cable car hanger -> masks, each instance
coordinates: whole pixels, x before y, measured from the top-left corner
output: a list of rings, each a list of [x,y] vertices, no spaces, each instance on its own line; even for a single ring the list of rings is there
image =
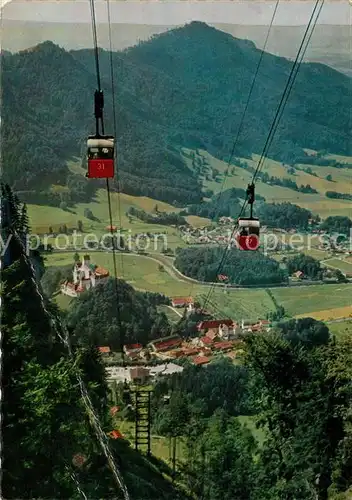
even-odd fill
[[[247,197],[247,202],[250,207],[250,216],[246,218],[247,217],[239,217],[238,222],[238,232],[236,236],[236,240],[240,249],[253,251],[257,250],[259,246],[260,224],[259,219],[253,216],[253,206],[255,199],[255,187],[253,181],[252,184],[248,185],[246,193]]]
[[[87,140],[87,148],[88,170],[85,177],[92,178],[103,178],[108,179],[114,177],[114,136],[104,136],[104,123],[103,119],[104,99],[104,95],[102,90],[99,89],[95,91],[94,98],[94,112],[96,124],[96,134],[93,136],[89,136]],[[102,133],[100,135],[100,124]]]

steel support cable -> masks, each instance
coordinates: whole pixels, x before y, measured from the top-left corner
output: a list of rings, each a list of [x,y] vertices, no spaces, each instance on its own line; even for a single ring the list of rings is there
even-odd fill
[[[116,103],[115,82],[113,66],[112,47],[111,22],[110,4],[110,0],[107,0],[107,12],[108,16],[109,36],[110,60],[111,85],[112,89],[112,97],[113,119],[113,125],[115,141],[115,150],[114,148],[115,156],[115,170],[117,177],[117,182],[118,206],[118,210],[120,229],[122,229],[121,203],[120,188],[120,179],[118,173],[117,151],[116,146],[117,136]],[[121,254],[121,275],[124,276],[124,271],[123,254]]]
[[[101,79],[100,75],[99,56],[99,52],[97,40],[97,33],[96,22],[95,9],[94,0],[90,0],[91,14],[92,31],[93,37],[94,51],[95,59],[96,71],[97,83],[97,87],[98,91],[101,91]]]
[[[244,121],[248,108],[252,95],[262,61],[266,47],[268,42],[272,27],[276,14],[280,0],[277,0],[266,37],[263,48],[261,51],[260,57],[255,72],[247,98],[245,106],[240,122],[230,155],[222,184],[218,195],[220,200],[229,170],[239,139],[241,133],[243,128]],[[216,215],[217,217],[219,210]]]
[[[262,62],[269,38],[280,0],[277,0],[275,6],[266,37],[257,65],[251,85],[247,98],[244,110],[243,111],[240,122],[227,165],[225,173],[218,196],[217,204],[219,205],[231,164],[243,127],[246,114],[247,114],[248,108],[253,92],[254,88],[259,72],[260,67]],[[188,295],[191,296],[193,290],[194,284],[192,284]],[[218,208],[215,218],[219,215],[220,208],[219,210]]]
[[[272,135],[268,142],[262,163],[262,169],[263,167],[275,134],[279,124],[284,112],[286,103],[290,95],[302,62],[304,58],[306,51],[308,47],[316,25],[316,23],[319,17],[324,4],[325,0],[322,0],[317,16],[307,40],[305,47],[301,55],[297,64],[296,65],[295,70],[286,95],[284,105],[280,110],[276,125]],[[259,168],[258,174],[260,170]]]
[[[91,15],[92,33],[93,37],[94,53],[96,70],[97,86],[97,91],[100,95],[102,93],[101,84],[100,68],[99,61],[99,51],[97,37],[97,31],[96,22],[95,9],[94,0],[90,0]],[[101,108],[101,119],[102,133],[104,136],[104,124],[103,111]],[[98,120],[96,117],[97,123],[97,132],[98,130]]]
[[[122,492],[125,500],[129,500],[129,494],[120,471],[116,466],[113,456],[108,446],[107,438],[101,429],[100,423],[96,416],[95,412],[90,400],[89,395],[85,387],[81,378],[79,378],[79,382],[83,399],[91,410],[90,414],[93,425],[100,435],[100,441],[102,444],[103,449],[118,486]],[[119,298],[117,278],[116,253],[114,234],[113,233],[112,220],[111,201],[110,194],[109,179],[106,179],[107,183],[108,204],[109,208],[110,230],[112,237],[113,258],[114,268],[114,277],[117,311],[118,323],[120,319],[119,308]],[[94,4],[94,0],[90,0],[92,22],[93,38],[95,57],[97,78],[98,92],[101,93],[101,84],[98,47],[97,38],[96,21]],[[101,116],[102,132],[104,136],[104,130],[103,109],[101,109]],[[69,352],[71,352],[68,335],[66,334],[67,345],[69,349]],[[124,362],[122,347],[122,357]],[[121,338],[122,338],[121,330],[120,332]]]
[[[119,295],[118,284],[116,248],[115,243],[116,243],[113,231],[113,229],[111,195],[109,179],[106,179],[109,209],[110,229],[112,239],[113,259],[115,282],[116,303],[117,311],[117,321],[120,338],[120,348],[123,366],[125,366],[124,347],[124,334],[121,322],[121,315]],[[109,29],[110,59],[110,69],[112,92],[113,122],[114,135],[115,141],[114,155],[115,173],[117,170],[117,153],[116,146],[117,132],[116,115],[115,92],[115,87],[113,67],[112,50],[111,24],[110,7],[110,2],[107,0],[108,25]],[[119,178],[118,181],[118,206],[120,230],[122,226],[120,193],[119,190]],[[123,273],[123,256],[121,253],[121,259],[122,275]]]
[[[236,230],[238,226],[234,225],[233,229],[230,236],[228,244],[225,249],[224,251],[216,272],[217,277],[220,273],[225,262],[226,261],[227,255],[231,247],[231,243],[234,236]],[[213,292],[215,288],[215,284],[213,283],[210,288],[206,296],[206,297],[205,301],[203,305],[203,309],[205,309],[210,297]],[[245,199],[245,201],[238,216],[238,218],[240,218],[244,212],[248,202]]]
[[[300,67],[300,63],[299,59],[303,48],[301,61],[303,58],[308,46],[317,21],[318,19],[325,0],[322,0],[320,8],[314,22],[311,34],[309,35],[307,44],[304,49],[303,47],[309,32],[316,11],[321,0],[316,0],[311,16],[303,37],[294,62],[291,69],[286,85],[279,104],[276,111],[275,116],[270,129],[261,155],[256,169],[253,175],[252,183],[253,183],[259,172],[265,160],[268,149],[269,142],[271,143],[289,96],[294,82]],[[291,86],[291,81],[293,82]]]
[[[108,201],[109,216],[113,255],[114,278],[114,283],[116,299],[116,309],[117,322],[120,332],[119,331],[121,340],[120,345],[123,367],[125,363],[123,347],[124,343],[124,337],[121,326],[120,307],[119,298],[117,266],[116,255],[116,243],[114,235],[111,201],[111,196],[109,179],[107,177],[106,182],[106,186]],[[98,92],[101,92],[101,81],[99,59],[99,52],[97,38],[96,18],[95,13],[94,0],[90,0],[92,24],[93,39],[95,58]],[[114,125],[115,133],[115,141],[116,139],[116,118],[114,96],[113,92]],[[102,133],[105,133],[104,129],[103,110],[101,108],[101,115]],[[108,10],[109,20],[109,26],[110,44],[111,42],[110,17],[110,9]],[[115,159],[116,157],[116,148],[114,148]],[[114,83],[112,79],[112,84]]]
[[[270,144],[275,133],[276,132],[279,121],[277,121],[278,116],[281,118],[294,82],[299,70],[300,65],[297,66],[299,58],[310,28],[320,0],[316,0],[316,2],[306,29],[295,60],[288,79],[279,105],[276,111],[274,119],[270,129],[263,151],[252,179],[252,184],[254,184],[255,179],[258,174],[263,163],[263,159],[268,149],[269,140]],[[235,225],[231,235],[229,244],[224,252],[217,271],[217,276],[220,272],[225,261],[230,247],[231,241],[238,226]],[[302,60],[309,44],[313,31],[318,19],[325,0],[322,0],[322,3],[313,24],[313,28],[308,38],[308,41],[303,51]],[[210,296],[213,292],[214,286],[213,284],[207,295],[203,308],[205,309]],[[247,199],[242,206],[238,219],[242,216],[247,204]],[[296,67],[297,67],[297,71],[295,73]],[[287,94],[288,88],[289,92]]]

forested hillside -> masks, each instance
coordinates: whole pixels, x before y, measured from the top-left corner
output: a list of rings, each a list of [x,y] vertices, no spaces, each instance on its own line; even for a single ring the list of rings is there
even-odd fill
[[[135,195],[145,195],[181,205],[197,203],[201,200],[201,186],[194,173],[186,166],[178,148],[183,146],[204,148],[221,159],[228,159],[260,53],[251,42],[237,39],[199,22],[193,23],[157,36],[130,49],[112,55],[116,84],[118,162],[120,170],[119,178],[123,191]],[[85,150],[84,138],[94,131],[93,94],[95,89],[94,58],[92,49],[67,53],[49,41],[34,48],[15,55],[3,54],[3,155],[5,179],[19,191],[30,190],[38,192],[51,184],[66,184],[68,172],[65,161],[75,155],[81,157]],[[287,161],[302,154],[303,147],[351,155],[349,111],[350,107],[350,78],[320,64],[303,64],[300,71],[270,152],[270,156]],[[266,136],[291,68],[292,63],[283,58],[265,54],[247,114],[236,155],[243,156],[261,152]],[[106,101],[106,130],[112,132],[112,98],[110,78],[110,53],[102,50],[100,57]]]
[[[246,285],[267,285],[286,282],[287,278],[284,272],[280,267],[278,262],[265,256],[260,252],[243,252],[235,248],[231,248],[226,255],[226,259],[221,268],[221,273],[227,276],[231,284]],[[203,247],[177,249],[175,263],[175,267],[185,275],[197,280],[207,282],[218,282],[219,265],[223,256],[223,249],[220,247]]]
[[[3,223],[3,237],[13,236],[10,242],[10,258],[2,272],[2,334],[3,338],[2,375],[2,497],[7,499],[62,498],[77,500],[83,498],[121,498],[121,492],[105,453],[107,440],[106,434],[114,428],[109,411],[108,391],[104,366],[96,347],[92,345],[80,346],[72,339],[72,357],[64,342],[65,332],[59,317],[59,313],[53,304],[42,297],[32,268],[20,240],[21,235],[28,232],[28,227],[11,192],[3,192],[2,202],[6,196],[8,210],[6,219]],[[155,459],[153,464],[132,449],[125,439],[113,440],[109,439],[109,447],[117,474],[127,487],[131,499],[171,499],[186,500],[186,496],[171,485],[162,475],[160,467],[165,470]],[[92,426],[92,411],[96,419]]]
[[[119,350],[123,334],[123,342],[127,344],[138,343],[146,344],[153,339],[167,335],[171,331],[171,327],[165,314],[158,313],[156,306],[160,304],[169,304],[168,298],[158,294],[138,292],[133,287],[122,280],[118,280],[118,303],[116,303],[116,291],[112,277],[107,283],[100,284],[77,299],[69,310],[67,321],[77,342],[82,345],[110,345],[112,349]]]
[[[179,480],[187,485],[197,498],[208,500],[348,500],[352,478],[351,469],[351,393],[350,389],[351,363],[351,341],[348,337],[344,341],[333,339],[327,326],[311,318],[285,322],[264,335],[249,335],[244,341],[244,359],[237,367],[228,359],[220,357],[205,368],[186,365],[183,372],[158,381],[155,387],[153,406],[153,425],[158,434],[184,439],[186,459],[178,476]],[[171,398],[166,406],[163,402],[166,394]]]

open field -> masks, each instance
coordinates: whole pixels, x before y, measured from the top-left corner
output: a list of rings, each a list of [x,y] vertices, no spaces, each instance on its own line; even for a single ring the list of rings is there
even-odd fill
[[[135,288],[140,290],[158,292],[171,297],[178,296],[190,296],[197,297],[203,305],[209,291],[209,287],[190,283],[177,278],[166,271],[159,271],[159,262],[148,257],[129,254],[119,255],[118,268],[118,274]],[[352,285],[346,284],[336,284],[332,285],[320,285],[280,288],[273,288],[272,293],[279,304],[284,306],[290,316],[301,315],[307,315],[322,311],[351,306],[351,299]],[[208,310],[214,312],[217,317],[230,317],[237,320],[245,318],[250,319],[264,318],[269,311],[273,311],[275,306],[264,289],[223,289],[215,288],[212,292],[206,306]],[[55,253],[47,257],[46,266],[65,265],[73,262],[73,255],[66,253]],[[94,252],[91,256],[93,261],[111,271],[113,267],[111,254]]]
[[[172,458],[172,439],[162,436],[151,435],[151,451],[154,456],[165,461],[167,463],[171,464]],[[246,427],[250,430],[254,437],[261,446],[265,438],[265,431],[261,429],[257,429],[255,425],[256,417],[248,416],[238,416],[237,419],[241,425]],[[134,423],[118,418],[114,418],[115,428],[119,430],[125,438],[134,443]],[[179,437],[176,441],[176,461],[181,462],[186,462],[186,449],[183,438]]]
[[[181,318],[176,312],[176,311],[172,309],[172,308],[165,305],[162,305],[158,306],[158,311],[165,314],[169,320],[170,323],[173,324],[177,323]],[[181,310],[181,316],[183,311],[184,310]]]
[[[54,298],[54,300],[60,309],[64,310],[69,308],[72,300],[74,300],[72,298],[68,296],[61,293],[58,293]]]
[[[343,272],[352,273],[352,263],[347,262],[347,261],[336,258],[332,258],[324,262],[324,266],[325,265],[329,267],[340,269]]]
[[[162,436],[151,435],[151,451],[154,456],[165,461],[165,462],[170,463],[172,459],[172,444],[169,438]],[[115,429],[118,429],[126,439],[128,439],[134,446],[134,423],[119,418],[115,418],[114,421],[115,425]],[[185,456],[185,448],[183,443],[182,438],[178,438],[176,442],[176,459],[180,461],[184,460]]]
[[[348,321],[338,322],[328,324],[329,329],[332,334],[336,335],[337,338],[350,337],[352,337],[352,319]]]
[[[77,229],[79,219],[83,224],[83,229],[84,233],[94,233],[98,238],[110,231],[106,229],[109,225],[109,218],[108,201],[106,191],[102,189],[98,191],[95,201],[90,203],[79,203],[69,212],[56,207],[28,204],[28,212],[32,234],[44,235],[49,233],[49,227],[52,227],[54,231],[58,231],[60,226],[66,225],[68,228]],[[181,210],[162,202],[145,197],[135,197],[125,194],[111,193],[111,200],[113,224],[125,231],[126,238],[129,234],[166,232],[168,246],[173,249],[179,246],[184,246],[184,242],[180,237],[176,229],[169,226],[154,224],[149,224],[133,218],[130,221],[126,214],[127,210],[131,207],[151,212],[157,204],[159,211],[176,212]],[[195,227],[208,225],[210,220],[195,216],[191,216],[186,218],[189,223]],[[84,211],[87,207],[90,209],[95,217],[100,221],[91,221],[84,216]],[[62,237],[58,244],[63,247],[66,238]],[[72,237],[69,237],[69,241],[72,241]]]
[[[264,430],[260,428],[256,428],[256,419],[258,419],[254,416],[248,416],[242,415],[237,417],[237,419],[241,424],[242,425],[248,428],[252,433],[254,437],[257,441],[259,445],[262,445],[265,439],[266,435]]]
[[[352,305],[349,306],[336,308],[319,311],[311,312],[309,316],[315,319],[323,321],[328,321],[337,319],[344,318],[352,317]],[[296,316],[297,317],[305,317],[304,313]]]
[[[330,199],[325,196],[325,191],[334,191],[344,193],[351,193],[352,185],[351,171],[329,167],[322,167],[311,165],[303,165],[299,166],[306,169],[310,167],[319,177],[307,173],[297,169],[295,175],[289,175],[286,168],[280,163],[266,158],[262,170],[273,176],[290,179],[298,184],[309,184],[319,192],[318,194],[310,194],[300,193],[284,187],[267,185],[259,180],[256,183],[257,193],[265,197],[267,202],[288,202],[299,205],[325,218],[331,215],[343,215],[352,217],[352,202],[345,200],[338,200]],[[252,174],[244,169],[232,165],[224,186],[224,190],[234,187],[245,189],[252,178]],[[217,159],[204,150],[200,150],[200,154],[208,161],[210,166],[224,174],[227,168],[227,163]],[[213,190],[214,193],[219,192],[222,186],[222,182],[204,180],[204,188]],[[252,154],[252,160],[243,158],[249,165],[256,168],[260,156]],[[328,174],[332,174],[333,182],[324,179]],[[345,162],[352,163],[352,158],[344,157]],[[231,172],[233,167],[235,167],[235,176]],[[191,150],[184,149],[187,155]],[[184,159],[191,164],[191,160]]]
[[[316,285],[303,287],[277,288],[272,290],[273,295],[279,304],[282,305],[291,316],[311,316],[318,313],[324,314],[324,311],[334,310],[340,308],[350,307],[352,302],[352,284],[327,284],[325,285]]]

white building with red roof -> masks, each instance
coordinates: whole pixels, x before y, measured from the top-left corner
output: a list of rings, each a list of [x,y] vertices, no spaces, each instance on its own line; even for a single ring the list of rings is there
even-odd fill
[[[91,288],[95,287],[96,283],[104,281],[109,277],[109,271],[97,265],[90,262],[90,255],[85,255],[82,262],[79,261],[74,264],[73,271],[73,281],[71,282],[67,281],[62,284],[61,288],[61,292],[72,297],[77,297],[81,293]]]
[[[188,313],[194,311],[194,299],[191,297],[173,297],[172,300],[171,304],[173,308],[186,308]]]

